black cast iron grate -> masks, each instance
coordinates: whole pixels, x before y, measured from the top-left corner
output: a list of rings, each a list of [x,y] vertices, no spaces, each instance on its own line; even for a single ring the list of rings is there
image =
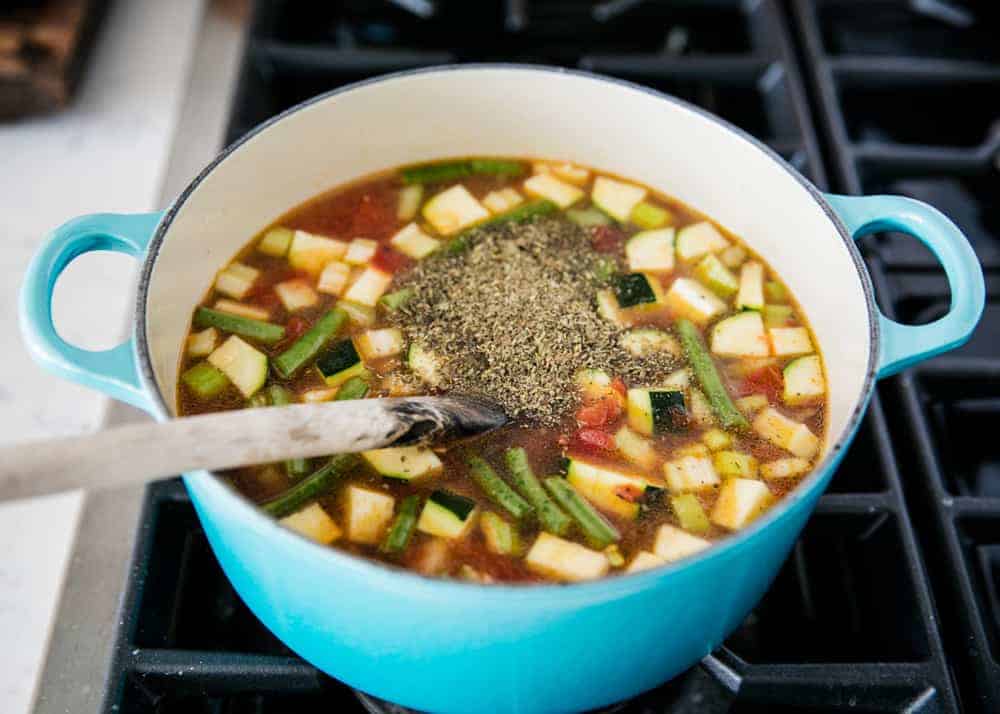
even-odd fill
[[[583,68],[636,81],[682,96],[738,124],[771,145],[823,188],[827,184],[783,9],[776,1],[613,0],[601,3],[560,0],[512,0],[470,3],[416,0],[346,0],[336,3],[260,2],[255,13],[228,133],[231,141],[272,115],[316,93],[381,73],[454,61],[538,62]],[[855,442],[813,518],[767,596],[722,649],[671,683],[614,709],[628,713],[857,711],[862,712],[958,712],[959,706],[942,647],[935,608],[917,544],[917,530],[907,510],[894,446],[911,441],[907,431],[890,432],[881,398],[876,396]],[[262,713],[395,710],[323,675],[293,655],[262,626],[237,597],[212,556],[183,487],[176,479],[149,488],[104,705],[107,712]],[[845,33],[839,42],[877,42],[881,33],[861,27]],[[998,548],[972,548],[973,561],[990,566]],[[986,461],[967,462],[965,481],[976,484]],[[983,521],[971,520],[964,527],[973,537],[984,534]],[[970,420],[978,406],[952,405]],[[920,446],[951,452],[927,438]],[[830,82],[810,71],[813,81]]]

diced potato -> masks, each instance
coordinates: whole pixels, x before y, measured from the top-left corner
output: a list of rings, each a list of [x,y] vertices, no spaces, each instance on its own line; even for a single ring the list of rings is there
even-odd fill
[[[583,185],[588,181],[590,174],[588,170],[569,163],[561,163],[551,165],[551,171],[554,175],[563,180],[576,185]]]
[[[287,311],[292,312],[315,305],[318,301],[319,297],[308,282],[301,279],[294,279],[275,284],[274,290]]]
[[[336,523],[320,505],[314,502],[306,507],[279,520],[280,524],[296,532],[321,544],[330,544],[341,537],[342,531]]]
[[[775,355],[784,357],[809,354],[814,351],[808,330],[804,327],[773,327],[767,331]]]
[[[667,562],[675,561],[695,554],[709,547],[710,542],[669,524],[664,524],[658,529],[653,548],[653,554]]]
[[[704,444],[700,443],[689,443],[675,449],[672,454],[675,458],[679,458],[688,456],[697,457],[708,457],[710,452]]]
[[[442,245],[440,241],[428,235],[415,223],[409,223],[390,239],[390,245],[401,253],[416,260],[420,260],[437,250]]]
[[[433,536],[420,546],[416,558],[413,562],[413,568],[418,572],[426,576],[438,575],[447,571],[452,558],[450,540]]]
[[[287,228],[281,227],[277,227],[270,230],[262,237],[257,246],[257,250],[262,253],[276,257],[285,257],[288,251],[293,235],[293,231]]]
[[[686,226],[678,231],[676,240],[677,256],[681,261],[689,262],[708,254],[721,251],[729,247],[730,243],[713,224],[707,221],[703,221],[698,223]]]
[[[741,266],[740,281],[736,302],[736,309],[761,310],[764,304],[763,291],[763,265],[756,261],[748,261]]]
[[[704,325],[715,316],[724,312],[727,308],[726,304],[705,286],[690,278],[677,278],[673,282],[665,297],[665,302],[677,317],[684,317],[699,325]]]
[[[215,288],[218,292],[238,300],[243,299],[249,293],[260,274],[259,270],[235,261],[219,272],[216,278]]]
[[[753,428],[759,435],[778,446],[801,458],[808,459],[813,457],[819,449],[819,439],[809,429],[806,425],[791,419],[771,407],[767,407],[760,412],[753,421]]]
[[[585,368],[577,371],[575,378],[576,384],[580,391],[582,398],[586,401],[597,401],[616,393],[612,386],[612,379],[604,370]]]
[[[605,319],[614,324],[621,326],[626,324],[621,313],[617,300],[613,291],[609,289],[603,289],[598,291],[596,296],[598,313]]]
[[[228,377],[231,382],[236,386],[245,397],[249,398],[264,384],[267,374],[268,363],[267,356],[250,345],[237,336],[233,334],[219,347],[208,356],[207,361]]]
[[[715,424],[715,415],[713,410],[705,395],[700,389],[692,387],[688,393],[688,405],[691,418],[694,425],[702,427],[707,427]]]
[[[187,339],[186,345],[188,355],[194,357],[201,357],[206,356],[212,352],[216,347],[219,335],[218,330],[212,326],[199,332],[191,334]]]
[[[625,571],[627,573],[633,573],[655,568],[663,565],[667,562],[660,557],[648,551],[640,551],[633,559]]]
[[[496,190],[489,193],[482,199],[482,203],[495,215],[503,214],[512,209],[524,201],[523,197],[517,190],[512,187]]]
[[[375,255],[378,245],[376,241],[363,238],[355,238],[350,242],[346,253],[343,258],[343,261],[352,265],[367,265]]]
[[[337,261],[331,261],[323,270],[319,278],[317,288],[320,292],[336,296],[340,296],[346,287],[351,273],[351,267],[345,263]]]
[[[710,450],[715,451],[729,447],[732,443],[732,437],[726,432],[719,429],[710,429],[702,434],[702,440]]]
[[[320,388],[308,390],[302,393],[301,398],[304,403],[319,403],[334,400],[339,390],[339,386],[333,388]]]
[[[424,189],[423,185],[418,184],[406,186],[400,189],[397,207],[397,218],[401,221],[410,221],[417,215],[423,195]]]
[[[734,244],[720,252],[719,257],[720,260],[727,268],[734,269],[740,266],[747,259],[747,252],[743,247],[737,244]]]
[[[774,499],[766,484],[762,481],[742,478],[732,478],[725,481],[710,515],[711,521],[717,525],[732,530],[743,528],[768,508]]]
[[[523,186],[524,191],[531,196],[550,200],[561,208],[567,208],[583,198],[584,192],[579,188],[571,184],[562,181],[550,174],[537,174],[524,181]]]
[[[334,260],[341,260],[346,253],[348,246],[346,242],[298,230],[294,232],[288,254],[289,264],[294,268],[304,270],[314,275],[319,275],[327,264]]]
[[[811,465],[809,461],[796,457],[789,457],[775,460],[761,465],[760,470],[761,475],[764,479],[771,480],[794,478],[802,476],[809,472]]]
[[[633,519],[637,517],[639,512],[638,499],[644,495],[650,484],[647,479],[639,475],[619,472],[610,468],[584,462],[574,458],[570,463],[567,473],[567,480],[579,493],[597,508],[622,518]]]
[[[646,271],[668,273],[674,269],[674,240],[675,230],[669,227],[643,231],[632,236],[625,244],[625,252],[630,271],[635,272]]]
[[[677,370],[666,377],[662,382],[660,386],[664,388],[671,388],[683,391],[689,389],[691,378],[691,373],[687,368]]]
[[[404,339],[402,331],[397,328],[385,328],[367,331],[355,339],[355,344],[363,359],[367,361],[385,358],[398,354],[403,351]]]
[[[665,353],[680,358],[683,352],[680,343],[670,334],[661,330],[649,328],[637,328],[620,335],[619,344],[636,357],[643,357],[661,353]]]
[[[525,557],[525,563],[530,570],[543,576],[568,581],[582,581],[599,578],[605,575],[609,568],[609,563],[604,554],[542,531]]]
[[[622,222],[627,222],[636,205],[646,197],[648,190],[643,187],[619,181],[598,175],[593,184],[591,197],[594,203],[604,212]]]
[[[218,299],[212,307],[216,310],[253,319],[264,321],[268,320],[270,316],[270,311],[258,306],[253,306],[231,300],[223,299]]]
[[[348,289],[344,296],[345,300],[362,305],[373,307],[377,304],[379,298],[385,293],[392,281],[393,276],[373,267],[367,267]]]
[[[746,478],[756,478],[758,473],[758,463],[756,458],[749,454],[730,450],[717,451],[713,456],[713,464],[717,472],[725,478],[739,477]]]
[[[422,209],[422,213],[426,220],[442,235],[450,235],[458,232],[489,217],[489,212],[463,185],[458,184],[436,195],[427,202]]]
[[[721,357],[765,357],[770,355],[770,345],[760,313],[755,311],[744,311],[721,320],[714,325],[711,332],[711,351]]]
[[[367,544],[375,544],[379,542],[387,526],[394,514],[395,499],[388,494],[352,485],[346,488],[345,509],[347,521],[346,526],[348,538],[353,542]]]
[[[627,460],[644,469],[650,470],[654,468],[658,460],[658,456],[655,448],[651,442],[633,431],[626,426],[622,426],[615,435],[615,445],[619,453]]]
[[[735,399],[735,404],[739,410],[746,414],[754,414],[767,406],[769,402],[767,396],[762,394],[754,394]]]
[[[710,457],[689,455],[665,462],[663,468],[668,489],[673,493],[678,493],[703,490],[715,487],[720,483],[720,479],[714,468]]]

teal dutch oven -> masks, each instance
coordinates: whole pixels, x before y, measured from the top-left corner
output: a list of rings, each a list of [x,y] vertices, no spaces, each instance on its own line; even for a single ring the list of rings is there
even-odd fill
[[[211,284],[214,273],[255,234],[296,204],[338,184],[401,164],[467,155],[539,156],[576,161],[650,184],[704,212],[749,242],[787,282],[808,316],[824,357],[831,400],[822,458],[814,473],[764,517],[703,553],[651,571],[575,585],[492,586],[428,579],[313,544],[282,528],[205,471],[183,477],[214,553],[240,596],[273,633],[307,661],[354,688],[418,709],[440,712],[571,712],[607,705],[655,687],[708,655],[740,624],[773,580],[853,437],[878,379],[964,343],[984,307],[984,281],[975,254],[956,226],[932,207],[901,197],[824,196],[774,152],[736,128],[689,104],[636,85],[587,74],[542,67],[472,65],[429,69],[370,80],[314,98],[269,121],[227,149],[201,173],[165,212],[134,215],[97,214],[71,220],[47,238],[29,268],[22,294],[21,317],[25,341],[37,360],[52,371],[146,410],[162,421],[176,414],[176,373],[192,309]],[[94,250],[122,251],[143,262],[131,339],[111,350],[91,353],[63,342],[53,327],[50,304],[54,284],[70,260]],[[881,315],[854,238],[883,229],[911,234],[937,255],[953,292],[949,313],[931,324],[905,327]]]

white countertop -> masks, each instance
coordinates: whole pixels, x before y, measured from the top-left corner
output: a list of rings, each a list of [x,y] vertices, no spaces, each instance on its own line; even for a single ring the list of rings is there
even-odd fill
[[[158,208],[173,140],[192,66],[192,58],[205,6],[204,0],[131,0],[112,3],[73,105],[60,114],[0,126],[0,221],[5,247],[0,254],[0,330],[4,367],[0,381],[0,443],[92,431],[104,421],[109,401],[101,395],[53,377],[33,364],[20,341],[17,314],[17,294],[26,264],[48,231],[78,214],[106,211],[144,211]],[[80,512],[81,494],[67,495],[0,506],[0,631],[5,646],[0,651],[0,711],[11,714],[29,711]],[[122,337],[131,304],[135,265],[128,257],[93,254],[74,263],[58,286],[54,313],[63,336],[85,348],[108,348]],[[100,681],[80,684],[100,688]]]

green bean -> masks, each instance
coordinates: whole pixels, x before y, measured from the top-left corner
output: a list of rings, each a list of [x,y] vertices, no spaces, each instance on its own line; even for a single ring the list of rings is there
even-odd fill
[[[725,429],[749,430],[750,425],[746,418],[738,409],[733,402],[712,359],[703,342],[698,328],[687,319],[680,319],[675,323],[680,340],[694,373],[721,425]]]
[[[368,392],[369,386],[367,382],[360,377],[352,377],[343,384],[339,389],[334,400],[351,400],[364,398]]]
[[[519,521],[527,518],[534,513],[533,507],[501,479],[487,462],[478,456],[469,454],[466,458],[472,478],[487,495],[499,506],[503,508]]]
[[[282,326],[200,306],[194,313],[193,322],[194,327],[200,328],[215,327],[223,331],[243,336],[265,344],[273,344],[284,338],[286,329]]]
[[[405,550],[416,524],[420,505],[420,496],[413,494],[405,498],[402,502],[398,513],[380,548],[383,553],[392,554],[397,554]]]
[[[538,216],[546,215],[558,211],[558,206],[552,201],[545,199],[541,199],[525,203],[509,211],[463,231],[453,238],[444,246],[443,253],[452,254],[461,252],[470,246],[470,238],[473,232],[481,228],[494,226],[509,223],[524,223]]]
[[[294,400],[291,393],[283,386],[279,384],[271,384],[268,389],[258,394],[265,394],[269,404],[276,406],[284,406],[292,403]],[[311,463],[309,459],[298,458],[284,461],[287,475],[293,480],[298,480],[310,473]]]
[[[505,453],[506,462],[515,486],[536,510],[539,521],[545,530],[556,535],[564,535],[572,524],[571,519],[551,500],[532,470],[531,466],[524,448],[509,448]]]
[[[278,497],[261,504],[261,508],[276,518],[281,518],[298,510],[309,502],[327,493],[346,472],[357,463],[357,457],[353,454],[342,454],[332,457],[328,463]]]
[[[335,308],[322,317],[308,330],[304,333],[287,349],[271,361],[278,374],[285,378],[289,378],[309,361],[315,358],[331,338],[347,320],[347,314],[339,308]]]
[[[502,177],[509,177],[518,176],[526,172],[526,168],[523,163],[514,161],[491,159],[474,159],[468,160],[428,163],[402,169],[400,173],[404,182],[408,184],[427,183],[435,183],[454,180],[474,175],[492,175]]]
[[[404,305],[413,295],[415,291],[411,288],[403,288],[394,292],[382,296],[379,300],[380,304],[390,311],[395,311]]]
[[[560,477],[550,477],[544,480],[545,485],[557,503],[565,509],[575,520],[584,534],[589,544],[596,549],[602,549],[620,540],[621,536],[617,529],[590,505],[572,486],[569,482]]]

